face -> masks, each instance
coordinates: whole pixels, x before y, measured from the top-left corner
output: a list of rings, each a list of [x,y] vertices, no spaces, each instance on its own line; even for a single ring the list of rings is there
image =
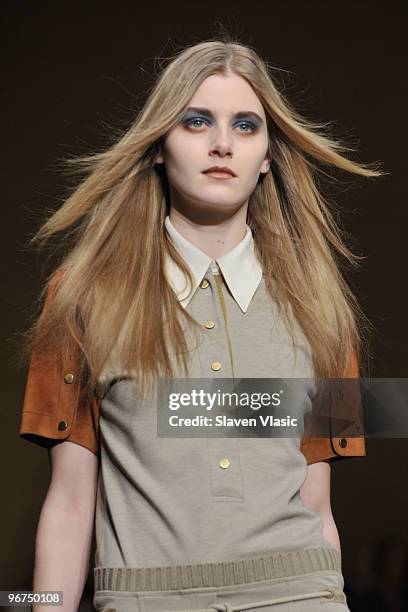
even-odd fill
[[[266,173],[269,169],[269,162],[267,158],[268,138],[265,112],[260,101],[251,86],[241,77],[232,72],[227,75],[215,74],[210,76],[202,83],[193,96],[181,121],[165,137],[160,153],[155,159],[156,163],[164,163],[170,188],[171,204],[184,210],[191,208],[217,212],[222,208],[227,212],[233,213],[242,206],[247,205],[249,197],[256,187],[260,173]],[[231,169],[234,175],[223,173],[205,173],[211,166]]]

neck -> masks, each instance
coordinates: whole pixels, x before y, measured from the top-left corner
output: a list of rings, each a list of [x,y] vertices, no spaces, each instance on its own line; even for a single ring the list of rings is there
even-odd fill
[[[214,260],[229,252],[243,240],[246,232],[246,221],[247,207],[243,206],[233,215],[225,219],[215,221],[208,216],[202,215],[198,218],[188,216],[179,210],[171,206],[169,214],[170,220],[172,224],[179,233],[190,242]]]

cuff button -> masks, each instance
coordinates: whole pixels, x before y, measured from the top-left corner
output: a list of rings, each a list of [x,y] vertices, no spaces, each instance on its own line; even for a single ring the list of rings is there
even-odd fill
[[[347,439],[343,438],[342,437],[339,441],[339,444],[341,448],[346,448],[347,446]]]
[[[67,429],[68,425],[66,421],[64,420],[63,420],[58,423],[58,430],[61,431],[65,431]]]

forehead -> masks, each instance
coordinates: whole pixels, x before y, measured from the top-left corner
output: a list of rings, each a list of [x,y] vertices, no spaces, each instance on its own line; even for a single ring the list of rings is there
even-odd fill
[[[243,78],[235,73],[221,74],[217,73],[206,78],[196,91],[189,102],[189,106],[201,107],[205,107],[216,113],[228,115],[237,113],[241,111],[253,111],[265,117],[263,107],[257,95],[248,82]]]

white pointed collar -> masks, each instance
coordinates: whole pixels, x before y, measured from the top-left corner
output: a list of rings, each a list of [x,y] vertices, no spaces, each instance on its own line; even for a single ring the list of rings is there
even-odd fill
[[[255,253],[254,244],[251,228],[246,224],[246,234],[239,244],[227,253],[215,260],[199,249],[178,232],[167,215],[165,219],[165,227],[175,247],[191,270],[194,280],[193,291],[189,297],[187,283],[183,273],[170,256],[166,257],[166,275],[181,304],[186,308],[210,266],[214,269],[214,261],[217,264],[231,293],[241,310],[245,313],[262,278],[262,268]]]

